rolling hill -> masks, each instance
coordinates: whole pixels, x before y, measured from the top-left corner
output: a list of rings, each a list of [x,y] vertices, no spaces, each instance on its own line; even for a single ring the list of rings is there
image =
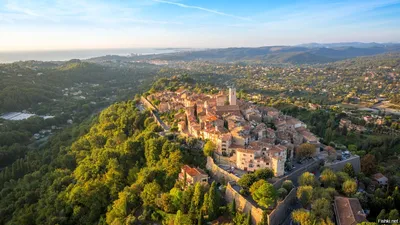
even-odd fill
[[[168,61],[204,61],[227,62],[236,62],[240,61],[261,63],[266,64],[316,64],[333,62],[363,56],[371,56],[385,53],[400,52],[400,44],[394,44],[360,43],[356,42],[354,43],[332,44],[319,44],[313,43],[302,46],[269,46],[253,48],[248,47],[195,50],[171,53],[152,55],[118,56],[106,56],[89,59],[91,62],[120,61],[165,60]]]

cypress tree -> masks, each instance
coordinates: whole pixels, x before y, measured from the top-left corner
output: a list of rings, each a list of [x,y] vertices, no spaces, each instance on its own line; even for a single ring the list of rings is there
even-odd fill
[[[251,218],[251,211],[248,212],[250,213],[248,213],[245,221],[245,225],[252,225]]]
[[[197,183],[195,187],[195,190],[192,199],[189,212],[190,216],[193,222],[194,221],[195,221],[200,208],[202,204],[202,196],[203,198],[202,192],[202,188],[200,183]]]
[[[381,219],[382,220],[387,218],[385,209],[382,209],[378,216],[377,215],[377,219]]]
[[[208,198],[208,207],[209,213],[208,211],[209,219],[209,220],[213,220],[218,216],[219,202],[218,198],[216,185],[215,181],[214,181],[211,186],[209,191]]]
[[[198,215],[198,223],[196,224],[201,225],[203,224],[203,218],[202,211],[201,209]]]
[[[236,203],[234,198],[233,202],[229,205],[229,212],[232,217],[235,217],[236,213]]]

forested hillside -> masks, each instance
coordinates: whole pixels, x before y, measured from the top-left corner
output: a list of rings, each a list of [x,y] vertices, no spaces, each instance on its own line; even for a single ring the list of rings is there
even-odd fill
[[[54,118],[43,119],[42,117],[36,116],[20,121],[9,121],[0,119],[0,186],[7,180],[20,178],[27,172],[32,172],[36,168],[23,166],[25,155],[30,151],[45,143],[49,135],[59,132],[71,123],[79,123],[100,111],[114,102],[128,99],[150,87],[151,82],[158,75],[160,67],[153,65],[138,63],[126,63],[122,68],[119,64],[103,65],[85,62],[78,60],[71,60],[67,62],[46,62],[34,61],[18,62],[10,64],[0,64],[0,114],[25,110],[29,113],[54,116]],[[38,135],[41,131],[40,137],[35,138],[34,135]]]
[[[73,104],[83,99],[71,100],[71,93],[67,96],[63,90],[72,88],[80,90],[85,98],[84,105],[91,101],[101,102],[115,94],[120,101],[129,96],[138,91],[131,88],[141,85],[150,84],[151,78],[157,75],[159,68],[154,65],[135,63],[125,65],[124,67],[103,65],[85,62],[78,60],[71,60],[71,61],[59,63],[48,63],[32,61],[26,62],[20,62],[9,64],[0,64],[0,112],[14,111],[19,110],[30,110],[36,112],[51,113],[55,113],[79,106]],[[54,105],[56,109],[49,108]]]
[[[215,184],[211,188],[199,186],[182,191],[176,180],[182,164],[186,163],[199,166],[204,166],[204,157],[195,140],[182,139],[171,136],[170,138],[158,135],[160,128],[147,113],[141,113],[136,109],[134,101],[113,104],[106,109],[92,122],[88,121],[79,126],[67,129],[52,138],[50,142],[43,149],[31,152],[21,162],[21,167],[26,168],[20,173],[27,173],[24,177],[18,180],[10,180],[5,182],[0,194],[0,224],[131,224],[136,221],[161,220],[173,222],[177,217],[184,224],[190,224],[198,218],[198,211],[204,202],[209,208],[210,220],[219,214],[217,195]],[[192,206],[192,196],[198,198],[198,206]],[[182,213],[188,213],[194,216],[183,216]],[[13,167],[12,173],[16,172]],[[176,212],[180,215],[175,217]]]

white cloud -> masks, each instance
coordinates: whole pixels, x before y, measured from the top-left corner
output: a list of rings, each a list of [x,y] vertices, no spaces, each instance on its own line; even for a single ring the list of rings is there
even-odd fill
[[[153,0],[151,1],[167,4],[174,5],[182,8],[186,8],[199,10],[215,14],[219,15],[233,18],[246,21],[251,21],[253,20],[249,18],[226,13],[211,9],[197,6],[189,5],[175,2],[162,0]]]

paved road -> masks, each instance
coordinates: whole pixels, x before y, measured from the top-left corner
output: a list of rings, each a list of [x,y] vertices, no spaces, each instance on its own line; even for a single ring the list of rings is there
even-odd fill
[[[283,225],[291,225],[292,220],[291,217],[291,212],[297,209],[303,208],[302,207],[299,201],[297,200],[296,199],[296,203],[292,205],[291,204],[291,208],[290,213],[289,211],[286,219],[282,224]]]

